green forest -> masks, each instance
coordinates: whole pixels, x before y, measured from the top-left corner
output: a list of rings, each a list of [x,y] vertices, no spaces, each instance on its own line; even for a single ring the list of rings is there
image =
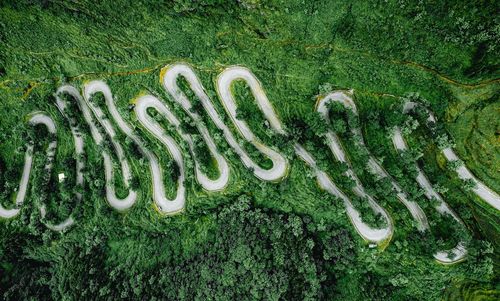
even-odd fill
[[[322,0],[174,0],[168,1],[0,0],[0,281],[0,300],[481,300],[500,300],[500,2],[491,0],[453,1],[378,0],[356,1]]]

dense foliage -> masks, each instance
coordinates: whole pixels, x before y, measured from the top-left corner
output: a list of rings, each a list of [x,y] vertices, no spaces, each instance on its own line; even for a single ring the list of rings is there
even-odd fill
[[[141,232],[125,233],[119,230],[111,233],[96,228],[83,243],[53,247],[52,257],[41,259],[21,260],[15,249],[8,249],[4,255],[11,263],[8,276],[2,279],[2,287],[6,289],[4,295],[7,299],[27,299],[35,295],[43,299],[92,299],[96,297],[113,300],[121,298],[142,300],[146,296],[150,299],[195,300],[233,300],[237,298],[243,300],[262,299],[269,300],[290,299],[315,300],[331,293],[328,288],[333,287],[337,277],[343,273],[356,256],[352,240],[346,230],[336,230],[312,223],[311,218],[271,212],[251,207],[248,196],[242,196],[230,206],[208,216],[213,222],[202,241],[192,250],[188,252],[172,242],[178,239],[179,233],[175,227],[167,233],[155,232]],[[17,240],[19,249],[35,242],[42,243],[34,238]],[[29,283],[37,284],[28,290],[22,289]],[[10,236],[6,241],[11,245],[16,238]],[[124,263],[121,258],[128,258]]]

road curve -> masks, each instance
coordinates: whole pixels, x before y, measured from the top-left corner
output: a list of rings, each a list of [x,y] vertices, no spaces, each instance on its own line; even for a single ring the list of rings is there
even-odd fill
[[[28,143],[24,158],[24,165],[22,174],[20,182],[17,191],[15,199],[15,208],[8,209],[4,207],[0,204],[0,217],[5,219],[9,219],[14,217],[18,215],[20,211],[20,208],[23,203],[25,199],[27,189],[30,176],[33,158],[33,154],[34,148],[32,143]]]
[[[314,172],[320,187],[343,201],[346,208],[346,211],[358,234],[363,237],[366,241],[373,242],[379,244],[389,242],[393,234],[392,221],[389,221],[388,227],[381,229],[375,229],[363,222],[360,214],[354,207],[347,196],[336,186],[328,175],[328,174],[320,170],[311,154],[306,150],[300,144],[296,143],[294,147],[296,153]]]
[[[216,161],[219,174],[219,178],[212,180],[207,177],[200,169],[194,150],[194,142],[190,135],[184,133],[179,128],[178,132],[188,144],[195,160],[196,168],[195,172],[199,183],[207,190],[212,191],[218,191],[224,189],[229,181],[230,171],[227,160],[220,153],[213,139],[199,114],[193,111],[191,102],[177,85],[177,81],[181,76],[185,78],[193,91],[207,111],[209,115],[219,128],[221,125],[225,126],[220,119],[197,77],[189,66],[184,64],[175,64],[164,67],[161,71],[160,80],[165,90],[169,93],[173,100],[179,104],[194,122],[203,139],[209,150],[211,155]],[[164,112],[169,122],[177,128],[181,125],[178,120],[168,107],[163,104],[159,104]]]
[[[112,144],[121,166],[123,181],[126,189],[128,189],[128,195],[124,198],[119,198],[116,194],[114,184],[113,167],[112,158],[106,149],[101,150],[104,161],[106,186],[106,198],[109,204],[118,211],[123,211],[128,209],[133,206],[137,198],[137,193],[133,190],[129,188],[131,177],[130,167],[124,151],[121,145],[116,139],[116,133],[109,119],[105,119],[105,115],[101,108],[94,104],[91,100],[92,95],[99,92],[103,93],[106,105],[113,116],[119,115],[114,106],[110,90],[104,82],[100,81],[94,81],[84,84],[84,97],[76,97],[81,110],[84,114],[85,119],[90,128],[94,140],[97,145],[101,145],[104,139],[97,128],[93,121],[90,111],[92,112],[111,140]]]
[[[381,178],[389,178],[398,198],[407,208],[417,223],[417,226],[420,231],[428,231],[429,225],[426,215],[418,204],[414,201],[410,201],[407,195],[400,186],[385,170],[377,161],[367,148],[362,135],[360,128],[350,128],[351,131],[354,136],[358,138],[356,141],[357,146],[363,148],[369,155],[368,170]],[[352,91],[336,91],[329,94],[318,102],[318,111],[321,111],[324,116],[328,118],[328,111],[326,106],[329,102],[334,101],[341,103],[348,109],[350,109],[357,117],[358,115],[357,107],[352,99]],[[448,251],[440,251],[434,254],[435,259],[445,264],[460,260],[465,256],[466,252],[465,247],[463,243],[459,243],[457,247]],[[446,211],[446,209],[442,209],[440,212]],[[397,140],[399,144],[401,141]]]
[[[500,196],[494,191],[479,180],[471,173],[465,165],[460,165],[456,170],[459,178],[465,181],[467,180],[471,180],[475,183],[475,187],[472,190],[477,196],[490,205],[496,209],[500,211]],[[427,119],[428,123],[436,123],[437,121],[434,114],[430,110],[426,108],[421,104],[414,102],[407,102],[404,104],[403,113],[410,113],[414,109],[419,106],[424,108],[428,115]],[[447,147],[442,150],[443,154],[448,161],[451,162],[459,160],[458,156],[455,153],[451,147]]]
[[[122,132],[135,143],[142,155],[148,159],[150,170],[152,177],[153,197],[156,207],[161,213],[168,214],[173,214],[182,210],[184,206],[185,200],[184,173],[184,167],[182,159],[175,158],[176,162],[180,167],[181,173],[176,194],[176,198],[173,200],[168,199],[165,192],[163,179],[163,175],[158,158],[152,151],[145,147],[145,143],[143,141],[124,120],[119,113],[114,103],[114,100],[110,89],[108,85],[102,81],[93,81],[87,84],[87,86],[91,86],[93,92],[100,92],[104,94],[107,109],[110,113],[113,120]],[[180,152],[177,147],[177,153],[180,154]],[[174,149],[171,153],[175,153]]]
[[[15,200],[16,208],[10,209],[6,209],[0,205],[0,217],[5,218],[11,218],[16,216],[20,212],[20,208],[24,202],[27,192],[32,167],[34,148],[33,143],[28,142],[27,149],[25,153],[25,161],[22,175]],[[29,119],[27,123],[33,126],[40,125],[44,125],[50,134],[52,134],[54,139],[50,141],[46,149],[46,163],[44,167],[44,172],[50,181],[50,176],[52,172],[54,159],[56,154],[57,142],[55,138],[57,134],[57,130],[54,122],[50,116],[42,112],[33,112],[28,115]],[[44,224],[50,229],[57,231],[63,231],[74,223],[74,219],[71,215],[62,222],[57,224],[53,224],[45,220],[46,214],[45,204],[39,204],[39,208],[41,213],[41,217]],[[83,183],[83,176],[79,167],[82,162],[77,160],[76,184]],[[77,144],[75,144],[75,149],[77,152],[80,150]],[[81,198],[81,194],[77,194],[77,198]],[[77,138],[78,137],[74,136],[76,142]],[[83,147],[81,149],[83,152]]]
[[[429,225],[425,214],[418,204],[414,201],[410,201],[406,193],[400,186],[387,172],[367,148],[360,128],[354,128],[350,128],[352,135],[357,138],[356,141],[357,146],[364,150],[369,155],[368,170],[373,174],[379,178],[387,178],[389,179],[398,198],[405,206],[409,211],[413,218],[417,223],[417,228],[421,231],[425,231]],[[328,112],[326,105],[332,101],[340,103],[350,110],[358,117],[357,107],[352,99],[352,91],[334,91],[318,101],[317,106],[317,110],[321,112],[322,115],[328,118]]]
[[[192,136],[183,132],[180,121],[168,107],[156,97],[150,95],[146,95],[138,98],[135,102],[134,110],[140,122],[152,134],[165,144],[167,141],[174,141],[170,136],[166,134],[159,124],[147,114],[147,109],[152,108],[162,115],[169,123],[174,126],[181,137],[188,145],[195,162],[195,174],[198,182],[206,191],[219,191],[225,188],[229,180],[229,166],[226,160],[218,151],[215,143],[209,135],[207,130],[202,134],[212,157],[216,160],[219,173],[219,177],[215,179],[211,179],[201,171],[200,166],[195,151],[195,143]],[[168,142],[166,146],[169,148],[179,148],[178,146]],[[169,137],[169,139],[161,138],[162,136]]]
[[[169,116],[169,112],[165,110],[165,106],[156,98],[150,95],[146,95],[141,97],[135,101],[134,111],[141,125],[166,146],[169,153],[172,157],[179,168],[179,176],[177,182],[177,190],[175,199],[171,200],[166,198],[161,174],[162,173],[157,159],[151,160],[151,169],[153,173],[153,191],[155,198],[155,202],[159,210],[164,213],[172,214],[183,210],[185,203],[185,188],[184,184],[185,178],[185,168],[181,150],[173,138],[165,133],[163,129],[147,112],[148,108],[153,108],[159,112],[162,116]]]
[[[424,191],[425,196],[430,200],[436,199],[439,203],[435,209],[441,214],[446,214],[452,216],[454,220],[455,220],[463,226],[462,222],[459,218],[441,197],[433,188],[431,184],[423,172],[417,164],[416,166],[417,172],[418,172],[416,180],[419,185]],[[451,250],[438,252],[434,256],[436,260],[442,263],[449,264],[463,260],[467,253],[464,242],[459,242],[457,246]],[[400,127],[395,127],[392,138],[395,148],[400,151],[406,151],[408,148],[401,131]]]
[[[203,136],[209,136],[208,132],[199,114],[192,111],[192,105],[189,100],[177,85],[177,79],[181,76],[185,78],[193,92],[200,101],[204,109],[217,128],[221,130],[226,140],[241,160],[246,167],[252,169],[256,177],[265,181],[278,181],[287,175],[288,164],[285,158],[272,149],[262,144],[247,127],[243,132],[237,127],[241,134],[261,152],[273,161],[273,167],[269,170],[261,168],[258,164],[255,163],[237,141],[230,129],[223,121],[204,89],[199,79],[190,66],[184,63],[179,63],[165,66],[161,71],[160,80],[166,90],[172,97],[186,112],[195,122],[198,129]],[[224,106],[227,111],[228,109],[236,110],[231,90],[231,83],[235,80],[239,79],[237,70],[226,70],[225,80],[216,86],[221,96],[221,89],[224,94],[223,104],[229,103],[228,107]],[[260,84],[249,70],[241,67],[236,67],[247,71],[247,76],[251,81],[247,81],[255,97],[255,92],[259,91],[256,99],[260,102],[267,102],[269,107],[270,103],[260,87]]]
[[[31,114],[30,123],[34,125],[37,124],[42,124],[46,127],[50,134],[56,136],[57,132],[55,124],[52,118],[45,114],[40,112]],[[62,222],[57,224],[53,224],[45,220],[46,218],[46,209],[44,204],[40,204],[40,211],[42,220],[45,225],[50,229],[56,231],[62,231],[74,224],[74,220],[71,215]],[[47,160],[44,169],[44,173],[48,176],[50,181],[50,176],[52,172],[54,160],[56,152],[57,144],[57,140],[55,139],[49,143],[46,153]],[[78,166],[78,161],[77,166],[76,178],[77,186],[81,176],[83,181],[83,176],[79,175]],[[75,143],[75,149],[77,149],[77,145]]]
[[[374,212],[381,215],[387,223],[387,227],[378,230],[379,237],[369,236],[368,234],[375,231],[374,229],[357,219],[354,217],[359,216],[359,212],[356,212],[351,202],[344,196],[345,202],[351,217],[361,235],[370,241],[376,242],[387,241],[392,236],[394,229],[393,223],[387,212],[368,194],[365,191],[359,179],[355,174],[338,137],[331,129],[328,129],[327,133],[325,134],[326,142],[332,152],[337,160],[347,164],[348,169],[344,174],[355,181],[355,185],[353,191],[357,196],[367,200],[369,205]],[[316,111],[327,120],[329,120],[329,111],[327,107],[327,104],[333,101],[339,101],[345,105],[348,103],[353,106],[354,104],[350,98],[345,93],[340,91],[336,91],[329,94],[325,97],[319,100],[316,106]]]
[[[273,163],[273,167],[269,170],[263,169],[252,161],[246,162],[245,158],[249,158],[243,150],[240,150],[233,146],[244,162],[248,166],[250,165],[254,170],[255,175],[262,180],[271,181],[279,181],[287,175],[288,167],[288,163],[285,157],[276,151],[262,143],[253,133],[245,121],[236,118],[236,103],[231,88],[234,81],[238,80],[242,80],[246,82],[264,115],[273,130],[280,134],[285,134],[283,127],[265,93],[260,83],[250,70],[244,67],[235,66],[227,68],[218,76],[216,88],[220,99],[226,112],[235,126],[243,137],[257,148],[263,154],[269,158]],[[239,145],[231,140],[235,139],[225,133],[229,133],[229,129],[223,130],[226,137],[231,145]]]
[[[76,174],[75,185],[80,188],[83,187],[84,179],[83,171],[85,164],[83,160],[84,150],[84,143],[81,131],[74,117],[67,114],[68,106],[65,100],[61,98],[61,94],[66,93],[73,97],[74,94],[79,94],[75,88],[69,85],[64,85],[57,90],[55,94],[57,108],[68,122],[72,133],[75,150],[76,164]],[[46,222],[47,227],[55,231],[62,231],[74,224],[74,220],[71,215],[68,219],[57,225],[47,224]],[[81,192],[76,192],[75,195],[78,202],[81,202],[83,196]],[[42,212],[45,211],[45,208],[41,208]],[[44,218],[45,213],[42,213],[42,218]]]

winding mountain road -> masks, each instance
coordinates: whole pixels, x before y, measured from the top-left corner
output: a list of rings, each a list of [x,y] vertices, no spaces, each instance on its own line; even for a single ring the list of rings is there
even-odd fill
[[[461,165],[455,170],[460,179],[465,181],[470,180],[474,182],[475,186],[472,190],[477,196],[490,205],[496,209],[500,211],[500,196],[494,191],[487,186],[482,182],[475,177],[468,169],[465,165]],[[427,125],[438,122],[435,115],[428,109],[421,104],[414,102],[409,101],[405,103],[403,109],[403,113],[407,114],[414,110],[415,108],[419,107],[423,108],[428,115],[427,118]],[[447,147],[441,150],[444,156],[449,162],[458,161],[459,159],[451,147]]]
[[[21,205],[24,203],[28,188],[32,167],[34,151],[34,146],[32,142],[28,142],[25,154],[25,161],[22,175],[20,183],[18,187],[15,202],[17,208],[7,209],[0,205],[0,217],[8,219],[19,215]],[[54,139],[50,141],[46,149],[46,162],[43,171],[49,182],[52,173],[54,160],[56,155],[57,143],[56,137],[57,133],[56,125],[51,117],[45,113],[41,112],[34,112],[29,115],[28,124],[33,126],[40,125],[44,126]],[[71,215],[60,223],[54,224],[46,220],[46,209],[44,204],[39,204],[40,213],[44,224],[50,229],[57,231],[62,231],[74,224],[74,220]],[[83,185],[83,176],[82,171],[83,163],[81,159],[77,159],[76,168],[76,185]],[[78,145],[75,144],[75,149],[77,154],[83,154],[83,142],[77,134],[77,128],[72,128],[74,140],[78,142]],[[82,196],[80,193],[76,193],[77,200],[80,201]],[[65,104],[60,99],[57,106]]]
[[[194,110],[194,105],[176,83],[181,77],[185,79],[204,109],[207,116],[215,125],[246,168],[250,169],[259,180],[277,182],[287,176],[289,167],[288,159],[274,148],[266,145],[253,133],[246,121],[236,118],[237,107],[232,88],[235,81],[243,81],[248,86],[271,129],[280,135],[287,136],[286,128],[281,122],[259,81],[249,69],[239,66],[228,67],[216,78],[216,89],[223,108],[238,133],[234,133],[224,122],[198,77],[188,63],[169,64],[160,71],[160,83],[171,97],[185,112],[194,123],[217,166],[218,175],[213,179],[203,173],[195,151],[195,137],[182,130],[180,120],[164,101],[153,95],[143,95],[134,99],[134,113],[140,125],[165,147],[179,169],[175,198],[171,199],[166,196],[163,174],[157,154],[149,149],[136,128],[123,119],[116,107],[109,85],[99,80],[84,83],[82,95],[74,86],[64,85],[58,89],[56,95],[56,105],[69,124],[73,135],[77,160],[76,185],[83,186],[83,140],[75,118],[68,114],[68,105],[62,95],[67,94],[75,100],[89,128],[94,141],[100,148],[104,163],[106,186],[106,200],[115,210],[122,211],[132,208],[137,198],[137,192],[130,188],[132,173],[124,150],[117,138],[117,130],[126,135],[138,148],[140,152],[148,161],[152,179],[153,200],[158,211],[164,214],[173,214],[184,210],[186,199],[186,169],[184,155],[175,139],[163,128],[158,118],[162,118],[174,128],[180,138],[188,145],[190,154],[194,160],[196,180],[207,191],[214,192],[224,190],[229,183],[231,172],[229,163],[220,152],[199,111]],[[347,214],[355,228],[362,238],[371,243],[382,244],[390,242],[394,231],[393,222],[388,213],[368,194],[354,172],[339,137],[331,129],[325,135],[327,145],[337,160],[348,165],[345,175],[355,181],[353,193],[367,202],[374,214],[380,214],[387,225],[378,228],[367,225],[346,194],[338,188],[327,173],[319,168],[313,155],[297,142],[294,146],[295,153],[312,169],[320,187],[343,201]],[[360,128],[350,128],[351,132],[357,139],[355,145],[369,154],[367,167],[377,178],[388,178],[398,198],[407,208],[421,231],[429,230],[429,222],[417,202],[410,200],[407,194],[367,149]],[[22,176],[15,199],[17,207],[10,209],[0,206],[0,218],[11,218],[17,215],[26,196],[33,158],[33,144],[28,142]],[[316,109],[325,119],[329,119],[328,103],[339,102],[358,116],[357,108],[352,99],[352,91],[335,91],[319,99]],[[473,180],[477,185],[473,192],[496,209],[500,209],[500,201],[498,195],[475,178],[465,166],[461,166],[456,170],[462,180]],[[461,224],[458,216],[448,207],[417,165],[418,175],[416,181],[423,188],[428,199],[436,199],[440,202],[436,209],[440,214],[448,214]],[[272,167],[268,169],[263,168],[253,161],[238,141],[236,134],[241,136],[272,162]],[[454,249],[437,253],[434,257],[441,263],[453,263],[463,259],[467,253],[464,241],[460,242]],[[118,197],[115,190],[113,159],[109,152],[112,148],[121,168],[122,180],[128,194],[123,198]],[[31,125],[44,124],[50,133],[56,134],[55,124],[48,115],[34,112],[29,121]],[[396,128],[392,137],[394,145],[399,151],[408,150],[400,129]],[[57,142],[53,140],[46,151],[47,161],[45,171],[51,170]],[[75,222],[71,217],[57,225],[46,223],[49,228],[60,232]],[[451,162],[459,159],[451,148],[445,148],[442,153]],[[96,93],[101,93],[104,97],[105,110],[94,99]],[[417,104],[405,104],[404,113],[410,112]],[[429,121],[436,122],[433,114],[429,112]],[[45,207],[41,205],[42,218],[46,216]],[[154,119],[150,114],[153,109],[157,115]],[[109,140],[111,148],[103,146]],[[78,193],[76,198],[81,199],[82,195]]]
[[[369,155],[369,159],[367,163],[368,170],[378,177],[389,179],[398,198],[407,208],[415,221],[417,222],[417,226],[420,231],[429,231],[429,224],[426,215],[416,201],[410,201],[406,193],[400,186],[385,170],[367,148],[360,128],[356,127],[351,127],[350,129],[356,142],[356,146],[363,149]],[[352,91],[336,91],[329,94],[318,102],[317,109],[325,118],[329,119],[327,104],[333,101],[341,103],[358,118],[358,113],[357,108],[352,99]],[[447,264],[461,260],[466,254],[466,250],[464,245],[461,241],[454,249],[446,251],[439,251],[434,256],[437,261]],[[432,198],[435,195],[439,196],[432,188],[429,182],[421,179],[426,179],[422,171],[418,167],[419,175],[416,181],[423,186],[425,184],[427,196]],[[342,147],[336,135],[329,132],[327,135],[327,141],[332,151],[339,152],[343,152]],[[441,214],[451,214],[455,220],[459,221],[458,217],[452,212],[443,200],[439,197],[440,205],[437,209]],[[396,135],[395,146],[401,150],[407,150],[406,145],[401,135]],[[338,153],[336,157],[346,160],[342,153]],[[353,170],[348,170],[347,172],[351,171],[350,176]],[[359,184],[359,179],[355,181]]]
[[[249,128],[245,121],[236,119],[236,105],[231,90],[231,85],[233,81],[241,79],[246,81],[260,105],[268,108],[268,110],[263,112],[275,130],[282,131],[280,122],[273,115],[274,111],[268,111],[272,108],[263,91],[260,84],[253,74],[248,69],[241,67],[234,67],[226,69],[219,77],[217,81],[217,90],[221,99],[225,109],[231,117],[231,119],[244,138],[255,146],[259,151],[270,159],[273,163],[273,167],[269,170],[261,167],[253,161],[247,153],[237,141],[229,127],[225,124],[204,89],[199,79],[189,65],[180,63],[180,64],[169,65],[162,69],[160,78],[165,89],[195,122],[198,129],[203,136],[210,137],[200,115],[192,110],[192,104],[180,89],[177,84],[177,79],[181,76],[186,79],[195,95],[200,100],[205,111],[212,121],[222,133],[227,142],[239,157],[245,166],[252,169],[256,177],[265,181],[278,181],[287,175],[288,163],[284,157],[274,150],[262,144]]]

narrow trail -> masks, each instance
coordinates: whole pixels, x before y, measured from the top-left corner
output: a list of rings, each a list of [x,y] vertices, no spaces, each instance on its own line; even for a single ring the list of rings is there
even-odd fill
[[[104,164],[106,184],[106,199],[110,206],[119,211],[124,211],[132,207],[137,199],[137,192],[130,188],[132,175],[126,154],[118,138],[117,131],[126,135],[138,148],[140,152],[148,161],[152,179],[153,202],[161,214],[174,214],[184,210],[186,199],[185,174],[192,171],[186,169],[184,155],[175,139],[163,128],[161,120],[172,126],[180,138],[189,146],[189,152],[195,163],[194,170],[197,182],[207,191],[214,192],[224,190],[229,183],[231,170],[227,160],[220,152],[199,111],[200,107],[193,104],[179,87],[177,81],[181,78],[185,79],[208,117],[222,133],[228,144],[244,164],[261,181],[278,182],[287,176],[290,166],[286,157],[273,147],[264,144],[252,131],[246,121],[236,118],[237,106],[232,89],[235,81],[243,81],[250,89],[271,130],[279,135],[288,136],[287,130],[279,118],[259,81],[249,69],[239,66],[228,67],[219,74],[216,81],[216,90],[223,108],[236,129],[236,133],[226,124],[206,92],[197,75],[189,65],[180,63],[165,66],[160,73],[160,82],[173,101],[180,105],[195,125],[217,166],[218,172],[216,178],[211,178],[202,172],[202,166],[195,153],[195,138],[182,130],[180,120],[170,108],[168,103],[152,95],[143,95],[134,100],[134,113],[139,124],[165,147],[177,166],[179,171],[176,182],[176,195],[172,200],[166,196],[162,170],[158,154],[147,148],[138,130],[124,120],[117,109],[110,89],[105,82],[97,80],[85,83],[82,95],[74,86],[64,85],[58,89],[56,95],[56,105],[69,124],[73,135],[77,157],[76,185],[83,185],[83,141],[80,130],[74,118],[67,114],[67,104],[62,96],[66,94],[76,101],[95,143],[100,146]],[[338,188],[327,173],[319,168],[313,155],[297,142],[294,146],[296,155],[312,169],[320,187],[340,199],[344,204],[348,216],[359,235],[368,242],[385,245],[391,240],[395,227],[390,216],[365,189],[353,170],[340,140],[336,133],[330,130],[325,134],[326,142],[336,159],[348,165],[345,175],[355,181],[353,193],[368,203],[370,210],[384,219],[386,225],[379,228],[366,224],[361,213],[356,209],[345,192]],[[429,224],[423,211],[415,201],[410,200],[407,194],[370,153],[367,169],[379,178],[388,178],[398,198],[410,212],[420,231],[428,231]],[[33,158],[33,143],[28,143],[22,177],[15,197],[16,207],[10,210],[0,206],[0,218],[12,218],[19,214],[20,207],[26,196]],[[329,119],[328,103],[340,102],[357,116],[357,109],[352,99],[352,91],[334,91],[319,100],[315,108],[325,119]],[[498,195],[475,178],[463,165],[457,172],[461,179],[474,181],[477,185],[475,193],[495,208],[499,209]],[[451,215],[457,222],[462,223],[456,215],[433,189],[422,171],[418,168],[419,174],[416,180],[425,189],[427,198],[439,200],[438,212]],[[272,167],[266,170],[253,161],[238,141],[237,134],[272,161]],[[454,263],[464,258],[467,253],[463,242],[453,249],[436,253],[434,257],[441,263]],[[115,190],[113,158],[118,159],[123,182],[128,194],[122,198],[118,197]],[[36,114],[30,118],[30,125],[44,124],[51,133],[56,133],[55,125],[48,115]],[[407,150],[406,144],[400,130],[396,128],[393,139],[395,147],[400,150]],[[356,146],[368,152],[360,128],[350,128],[351,132],[357,140]],[[46,152],[47,160],[46,170],[51,169],[56,145],[56,141]],[[57,231],[63,230],[75,222],[71,216],[61,224],[46,226]],[[442,152],[449,161],[459,160],[451,149],[446,149]],[[98,104],[94,98],[99,92],[104,96],[104,104]],[[409,112],[415,105],[406,105],[405,113]],[[45,217],[45,209],[42,205],[40,209]],[[435,122],[434,116],[430,113],[430,120]],[[111,149],[116,155],[110,156]],[[157,116],[150,115],[153,110]],[[105,110],[99,105],[106,105]]]

